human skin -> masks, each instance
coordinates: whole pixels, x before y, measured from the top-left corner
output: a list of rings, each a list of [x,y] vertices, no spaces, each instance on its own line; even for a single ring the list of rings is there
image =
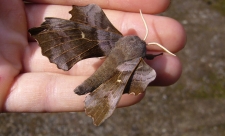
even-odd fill
[[[40,26],[43,21],[44,17],[55,17],[69,19],[71,15],[67,12],[71,10],[71,5],[86,5],[89,3],[94,3],[100,5],[113,25],[124,35],[129,35],[133,34],[143,38],[146,31],[142,20],[138,11],[141,9],[143,13],[149,29],[149,33],[146,42],[157,42],[161,44],[173,53],[180,51],[184,46],[186,39],[185,33],[183,28],[177,21],[170,18],[154,15],[166,10],[170,2],[169,0],[130,0],[128,4],[120,0],[88,0],[84,2],[71,0],[32,0],[40,3],[38,4],[34,3],[30,4],[25,4],[21,1],[1,0],[0,9],[0,112],[54,112],[77,111],[83,111],[85,95],[81,96],[76,95],[73,90],[93,73],[102,64],[103,60],[98,58],[87,59],[79,62],[69,71],[58,70],[55,64],[50,63],[46,57],[42,56],[41,51],[37,43],[29,36],[28,31],[29,28]],[[175,83],[180,77],[182,69],[181,63],[177,57],[164,53],[164,55],[157,57],[153,60],[146,61],[152,68],[156,70],[157,76],[156,80],[149,85],[166,86]],[[132,105],[138,102],[143,98],[144,94],[136,96],[125,94],[122,97],[117,107],[122,107]],[[155,46],[147,46],[148,52],[152,51],[163,52]],[[47,4],[39,4],[41,3],[49,3]]]

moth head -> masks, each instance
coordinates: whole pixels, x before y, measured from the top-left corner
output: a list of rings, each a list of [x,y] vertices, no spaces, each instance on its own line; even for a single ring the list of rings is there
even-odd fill
[[[124,59],[127,60],[128,60],[140,57],[144,57],[146,52],[146,45],[145,41],[141,40],[138,36],[134,36],[133,35],[129,36],[125,36],[121,38],[116,42],[116,46],[115,47],[120,49],[120,52],[121,50],[123,54],[126,54]]]

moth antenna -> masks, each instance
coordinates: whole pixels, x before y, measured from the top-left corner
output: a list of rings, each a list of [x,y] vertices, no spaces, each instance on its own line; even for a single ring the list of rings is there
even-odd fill
[[[166,52],[174,56],[177,56],[171,52],[163,46],[161,44],[154,42],[150,42],[152,43],[147,43],[147,45],[156,45],[161,48]]]
[[[163,49],[164,51],[174,56],[177,56],[171,52],[163,46],[161,44],[154,42],[151,43],[148,43],[148,45],[156,45]],[[143,40],[145,41],[148,35],[148,27],[146,22],[143,16],[141,9],[139,10],[140,12],[140,14],[146,29],[146,34]]]
[[[141,8],[140,10],[140,14],[146,29],[146,34],[143,40],[145,41],[148,35],[148,28],[145,20],[142,13]]]

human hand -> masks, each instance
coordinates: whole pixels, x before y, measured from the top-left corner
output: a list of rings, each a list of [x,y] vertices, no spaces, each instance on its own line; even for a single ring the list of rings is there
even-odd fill
[[[18,1],[2,0],[0,7],[0,93],[0,108],[1,112],[51,112],[74,111],[84,111],[84,102],[85,96],[78,96],[72,91],[93,73],[103,61],[96,58],[89,59],[78,62],[70,71],[63,71],[57,68],[55,64],[50,63],[48,59],[41,55],[41,51],[37,43],[31,40],[28,34],[28,29],[34,27],[40,26],[43,21],[44,17],[55,17],[69,19],[71,15],[67,12],[73,7],[69,6],[30,4],[24,5],[22,1]],[[104,11],[111,22],[119,31],[125,35],[135,34],[143,38],[146,30],[138,12],[140,8],[144,14],[145,13],[144,17],[148,25],[149,34],[145,42],[157,42],[163,45],[172,52],[177,52],[183,48],[185,41],[185,34],[181,25],[174,20],[166,17],[151,15],[150,14],[158,13],[165,10],[168,6],[169,2],[168,0],[163,1],[151,0],[145,3],[134,0],[129,3],[123,3],[123,1],[115,1],[111,2],[102,0],[95,3],[108,10]],[[157,79],[150,85],[156,85],[163,86],[172,84],[177,81],[181,73],[181,65],[178,58],[170,55],[166,54],[147,62],[157,73]],[[144,94],[137,96],[127,95],[123,95],[118,105],[119,107],[132,105],[138,102],[143,98]],[[67,1],[59,0],[35,0],[40,3],[48,2],[52,4],[73,5],[85,5],[96,2],[94,0],[79,3],[71,0]],[[149,51],[159,49],[153,46],[146,46]],[[129,12],[118,11],[124,9]]]

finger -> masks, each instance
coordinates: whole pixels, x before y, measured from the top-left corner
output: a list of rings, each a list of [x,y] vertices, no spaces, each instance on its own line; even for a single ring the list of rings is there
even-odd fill
[[[183,27],[176,21],[172,19],[166,17],[149,15],[144,15],[144,17],[148,26],[149,32],[148,30],[149,34],[147,41],[146,39],[146,42],[153,42],[151,41],[157,42],[166,46],[167,45],[170,47],[175,47],[171,50],[177,51],[183,48],[186,38]],[[146,31],[146,29],[139,13],[133,13],[121,12],[109,10],[104,10],[104,11],[111,22],[115,27],[125,35],[130,34],[135,34],[139,36],[144,38]],[[71,16],[68,12],[73,8],[70,6],[64,6],[50,5],[52,6],[44,5],[37,5],[39,6],[30,5],[28,6],[26,6],[27,15],[29,28],[40,26],[40,25],[44,20],[45,17],[56,17],[65,19],[69,19]],[[178,46],[173,43],[179,44]],[[164,43],[167,42],[167,44]],[[173,45],[175,46],[170,46]]]
[[[24,48],[24,46],[28,45],[26,37],[27,37],[27,34],[26,29],[27,31],[26,19],[22,1],[13,1],[13,2],[9,0],[1,0],[0,9],[0,112],[2,109],[3,101],[4,101],[7,94],[15,77],[21,71],[22,67],[21,63],[21,59],[23,55],[22,53]]]
[[[25,54],[23,62],[24,66],[24,72],[48,72],[64,74],[68,75],[81,76],[89,76],[93,74],[99,66],[103,63],[104,59],[96,58],[91,58],[79,61],[68,71],[64,71],[60,69],[57,68],[56,64],[52,63],[50,63],[49,59],[41,54],[41,49],[42,48],[38,47],[37,43],[33,42],[31,42],[29,47],[25,49]]]
[[[186,40],[186,36],[183,28],[181,24],[178,22],[170,18],[161,16],[148,15],[144,15],[144,17],[148,26],[148,36],[146,40],[147,44],[149,42],[157,42],[163,45],[171,51],[176,52],[183,48]],[[125,35],[130,35],[132,34],[137,35],[144,38],[144,37],[146,33],[146,29],[139,13],[133,13],[121,12],[109,10],[104,10],[104,11],[111,22],[115,27]],[[27,7],[28,22],[29,28],[34,27],[40,26],[44,19],[44,17],[57,17],[67,19],[69,19],[71,16],[68,12],[73,8],[69,6],[55,6],[57,5],[49,6],[43,5],[35,6],[31,5]],[[43,14],[40,14],[42,10]]]
[[[7,61],[14,67],[18,70],[22,69],[21,63],[22,53],[24,49],[24,46],[28,45],[27,42],[27,31],[26,33],[27,27],[25,13],[23,7],[23,3],[19,1],[15,1],[15,5],[10,4],[9,5],[10,1],[3,0],[1,1],[0,10],[0,57],[1,57]],[[2,64],[0,65],[4,65],[6,64]]]
[[[152,60],[147,60],[147,62],[156,72],[156,79],[149,85],[160,86],[167,86],[173,84],[180,78],[182,71],[182,67],[181,63],[178,58],[179,57],[173,56],[169,54],[164,53],[163,55],[157,57]]]
[[[144,41],[147,43],[152,42],[156,42],[161,44],[165,47],[172,52],[177,52],[183,48],[185,44],[186,40],[186,37],[185,32],[183,27],[180,23],[173,19],[167,17],[151,15],[146,15],[145,13],[144,18],[148,27],[148,35],[146,40]],[[142,39],[143,39],[146,33],[146,29],[139,13],[132,13],[105,11],[107,12],[105,12],[112,23],[119,31],[123,33],[123,35],[137,35]],[[148,51],[149,50],[154,50],[163,51],[163,50],[152,45],[153,46],[147,46]]]
[[[46,73],[27,73],[29,74],[24,74],[19,77],[14,83],[10,93],[7,98],[5,103],[4,110],[6,112],[51,112],[74,111],[84,111],[84,103],[85,95],[80,96],[76,95],[73,91],[77,85],[84,81],[88,77],[79,77],[63,75],[58,74]],[[143,95],[136,96],[130,95],[124,95],[121,100],[118,106],[128,106],[138,102],[143,98]]]
[[[49,60],[45,57],[41,55],[41,51],[39,47],[35,53],[35,54],[31,55],[24,60],[27,64],[28,65],[30,70],[38,72],[42,71],[47,72],[52,72],[57,73],[70,75],[89,76],[93,74],[102,63],[105,59],[94,58],[86,59],[81,61],[74,65],[72,69],[69,71],[64,71],[57,68],[55,64],[49,62]],[[157,57],[152,60],[147,60],[147,62],[152,68],[156,70],[157,74],[157,78],[156,79],[151,85],[156,85],[161,86],[170,85],[176,82],[179,78],[181,74],[182,67],[180,62],[178,58],[173,56],[169,54],[164,53],[162,56]],[[150,54],[150,52],[147,53]],[[34,46],[33,44],[32,47]]]
[[[169,6],[170,2],[170,0],[147,0],[149,1],[143,0],[138,0],[140,1],[134,0],[125,1],[117,0],[88,0],[82,1],[66,0],[30,0],[28,1],[39,3],[44,3],[62,5],[78,5],[82,6],[87,5],[91,3],[96,4],[103,8],[109,9],[113,9],[118,10],[132,12],[139,12],[139,8],[140,9],[144,12],[142,13],[150,13],[152,14],[159,13],[165,10]]]

